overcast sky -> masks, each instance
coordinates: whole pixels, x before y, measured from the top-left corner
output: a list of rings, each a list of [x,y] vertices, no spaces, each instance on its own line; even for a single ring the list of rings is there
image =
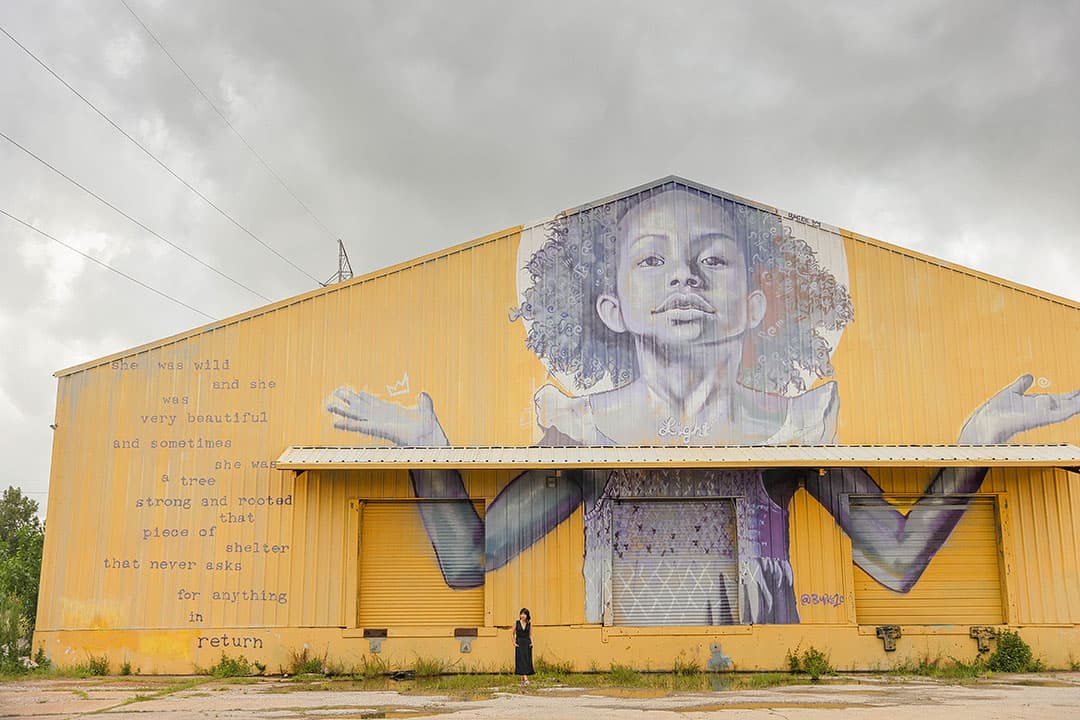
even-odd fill
[[[309,211],[286,190],[174,65],[121,0],[7,0],[0,3],[0,26],[107,116],[252,234],[242,231],[152,160],[6,36],[0,33],[0,131],[177,245],[254,291],[246,290],[174,250],[0,137],[0,209],[218,319],[311,289],[337,271],[336,237],[344,238],[357,275],[672,174],[1080,301],[1080,43],[1080,2],[894,1],[890,2],[392,2],[125,1]],[[18,485],[45,506],[56,386],[53,371],[205,323],[206,318],[134,284],[0,214],[0,452],[7,465],[0,486]]]

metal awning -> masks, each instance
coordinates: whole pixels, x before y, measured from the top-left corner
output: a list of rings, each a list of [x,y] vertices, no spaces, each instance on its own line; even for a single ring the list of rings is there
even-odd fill
[[[1080,447],[1069,444],[1046,445],[840,445],[818,446],[737,446],[493,447],[466,446],[448,447],[405,447],[365,446],[361,447],[291,446],[277,460],[277,469],[298,471],[324,469],[452,468],[457,469],[483,468],[504,469],[551,468],[680,467],[873,467],[877,466],[908,467],[1060,467],[1080,472]]]

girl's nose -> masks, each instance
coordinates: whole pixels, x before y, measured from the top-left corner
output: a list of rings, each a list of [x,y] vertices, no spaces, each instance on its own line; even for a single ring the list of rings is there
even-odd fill
[[[680,260],[672,264],[673,266],[672,276],[669,281],[669,286],[673,287],[677,287],[681,285],[692,288],[700,288],[703,284],[700,276],[694,272],[691,263]]]

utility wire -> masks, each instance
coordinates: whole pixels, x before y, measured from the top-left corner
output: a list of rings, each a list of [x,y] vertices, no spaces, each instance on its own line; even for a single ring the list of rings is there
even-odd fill
[[[289,194],[333,240],[336,236],[330,230],[298,196],[268,163],[243,136],[219,108],[195,81],[131,7],[126,0],[119,0],[127,10],[200,95],[244,145]]]
[[[188,257],[245,290],[270,303],[271,299],[244,284],[215,267],[209,264],[182,247],[165,238],[157,232],[111,203],[39,156],[1,131],[0,136],[7,141],[51,170],[130,221]]]
[[[43,236],[121,276],[167,299],[199,314],[213,321],[218,319],[159,290],[135,278],[88,254],[60,240],[46,232],[0,208],[0,213]]]
[[[0,25],[0,31],[89,107],[167,172],[233,224],[265,248],[313,281],[319,283],[317,279],[301,268],[265,242],[175,172],[136,139],[130,135],[66,81],[36,55],[9,33],[4,27]]]

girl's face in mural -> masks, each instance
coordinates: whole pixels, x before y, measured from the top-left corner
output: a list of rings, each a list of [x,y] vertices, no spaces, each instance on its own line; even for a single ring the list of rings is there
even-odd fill
[[[672,190],[648,199],[631,209],[617,226],[616,296],[602,295],[597,299],[597,311],[604,324],[615,332],[628,332],[659,345],[708,344],[739,337],[764,317],[765,301],[762,292],[749,289],[747,261],[744,251],[735,238],[735,227],[729,212],[721,204],[682,190]]]

